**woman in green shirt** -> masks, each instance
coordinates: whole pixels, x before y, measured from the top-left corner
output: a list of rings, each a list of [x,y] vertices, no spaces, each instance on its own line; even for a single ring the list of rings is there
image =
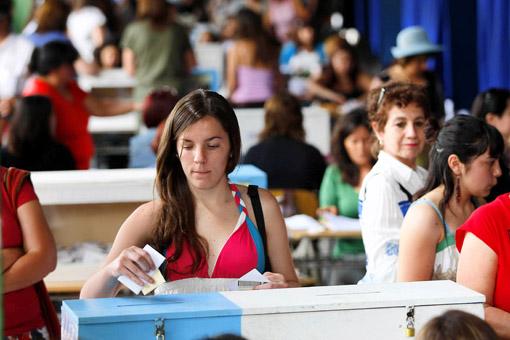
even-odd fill
[[[331,146],[334,163],[327,167],[321,184],[319,194],[320,208],[318,212],[319,217],[325,211],[338,215],[354,218],[358,218],[358,195],[364,177],[371,169],[375,161],[370,152],[370,145],[371,135],[366,111],[362,109],[357,109],[339,119],[335,125],[332,136]],[[345,240],[339,239],[333,251],[333,258],[339,258],[346,254],[364,253],[363,243],[361,239]]]

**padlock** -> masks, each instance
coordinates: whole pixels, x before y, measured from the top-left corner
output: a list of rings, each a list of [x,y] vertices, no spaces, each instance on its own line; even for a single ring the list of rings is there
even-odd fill
[[[405,336],[408,337],[413,337],[415,336],[414,319],[414,306],[407,306],[406,309],[406,327]]]
[[[405,335],[407,337],[414,337],[415,335],[415,329],[413,328],[406,328]]]
[[[154,320],[155,324],[156,331],[155,332],[156,340],[165,340],[164,321],[165,320],[161,318],[159,319]]]

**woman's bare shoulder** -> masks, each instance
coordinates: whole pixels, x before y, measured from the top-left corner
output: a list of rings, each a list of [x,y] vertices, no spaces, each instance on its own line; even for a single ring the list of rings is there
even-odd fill
[[[160,198],[155,200],[150,201],[139,206],[128,218],[124,224],[127,225],[135,224],[140,225],[140,224],[153,226],[155,225],[161,209],[162,205]]]

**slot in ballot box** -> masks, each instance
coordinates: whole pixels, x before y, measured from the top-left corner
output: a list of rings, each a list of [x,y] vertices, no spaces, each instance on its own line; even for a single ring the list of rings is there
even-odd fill
[[[405,337],[409,311],[411,310],[416,334],[432,318],[448,310],[454,309],[466,311],[483,318],[485,296],[450,281],[429,281],[422,282],[297,288],[250,291],[124,297],[114,298],[64,301],[62,308],[62,339],[155,339],[157,334],[164,335],[164,339],[200,339],[223,333],[231,333],[243,336],[250,340],[281,339],[410,339]]]

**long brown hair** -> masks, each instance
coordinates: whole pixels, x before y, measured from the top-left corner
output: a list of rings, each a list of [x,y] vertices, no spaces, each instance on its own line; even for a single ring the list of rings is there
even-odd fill
[[[265,112],[265,125],[259,136],[260,141],[279,136],[283,136],[300,141],[305,141],[305,131],[303,127],[303,116],[300,101],[286,90],[279,91],[266,101],[264,106]]]
[[[137,7],[137,20],[148,19],[153,27],[159,28],[170,22],[170,18],[169,11],[173,6],[165,0],[139,0]]]
[[[71,11],[71,7],[64,1],[60,0],[45,0],[34,12],[34,19],[38,25],[36,31],[38,33],[44,33],[55,30],[63,32],[66,31],[67,25],[67,18]]]
[[[368,122],[367,112],[363,109],[356,109],[351,112],[341,117],[336,123],[334,127],[331,139],[331,151],[334,161],[341,173],[343,181],[355,187],[357,186],[360,180],[360,169],[351,159],[345,145],[345,140],[359,127],[365,127],[370,133],[371,129]],[[372,156],[371,165],[375,164],[375,160]]]
[[[237,26],[236,39],[245,39],[253,41],[256,43],[255,56],[255,60],[264,64],[271,63],[278,60],[279,50],[278,42],[267,32],[262,23],[262,17],[258,14],[246,8],[242,8],[238,13],[236,17],[238,28]]]
[[[219,121],[229,137],[232,157],[229,158],[225,171],[225,177],[233,170],[239,161],[241,146],[241,140],[238,122],[234,112],[225,98],[215,92],[198,89],[183,97],[175,106],[166,122],[158,150],[156,165],[157,174],[156,179],[156,187],[162,203],[158,224],[153,234],[152,245],[162,253],[172,242],[175,247],[175,252],[169,260],[176,261],[182,254],[184,241],[187,241],[192,251],[193,265],[189,272],[194,272],[204,265],[203,256],[207,257],[208,247],[206,240],[199,236],[195,227],[195,207],[194,200],[178,157],[177,142],[178,138],[186,129],[199,120],[207,116],[211,116]]]

